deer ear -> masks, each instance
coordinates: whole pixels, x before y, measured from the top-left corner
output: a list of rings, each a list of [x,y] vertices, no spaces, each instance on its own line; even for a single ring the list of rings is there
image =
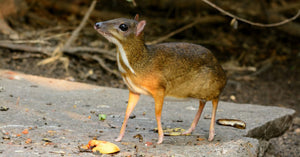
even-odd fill
[[[146,22],[147,21],[143,20],[141,21],[137,24],[136,31],[136,36],[139,36],[144,29],[144,28],[146,24]]]
[[[136,14],[134,18],[134,20],[139,21],[139,14]]]

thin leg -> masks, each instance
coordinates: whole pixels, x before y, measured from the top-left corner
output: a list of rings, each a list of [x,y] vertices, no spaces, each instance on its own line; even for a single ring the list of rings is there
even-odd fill
[[[213,99],[215,100],[212,100],[213,109],[212,112],[211,125],[210,123],[209,136],[208,141],[212,141],[213,140],[215,135],[215,130],[214,128],[216,113],[218,105],[218,101],[220,100],[216,99]]]
[[[140,95],[141,94],[132,93],[134,92],[129,91],[129,96],[128,103],[124,119],[120,132],[120,133],[117,139],[114,140],[117,141],[121,141],[124,135],[126,127],[128,120],[129,117],[137,103],[139,99]]]
[[[199,100],[199,107],[194,119],[192,123],[190,128],[186,131],[183,133],[181,134],[186,135],[191,133],[191,132],[195,130],[195,128],[197,125],[202,113],[204,107],[206,102],[204,101]]]
[[[157,123],[158,133],[158,140],[157,144],[161,144],[163,142],[163,138],[164,136],[162,127],[161,122],[161,114],[163,106],[164,96],[164,90],[158,90],[157,92],[153,94],[153,97],[155,101],[155,114]]]

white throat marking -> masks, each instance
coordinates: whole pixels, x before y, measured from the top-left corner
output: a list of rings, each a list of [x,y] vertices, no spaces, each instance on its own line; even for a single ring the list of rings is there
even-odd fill
[[[117,39],[113,38],[111,38],[111,42],[115,43],[117,46],[121,55],[121,58],[124,63],[130,71],[134,74],[135,74],[135,73],[132,67],[131,67],[126,55],[125,50],[124,50],[122,45],[121,44]],[[122,72],[120,68],[121,65],[119,63],[119,59],[118,62],[119,70]],[[125,71],[123,68],[122,69]]]
[[[117,60],[118,68],[121,73],[126,73],[126,71],[123,67],[120,62],[119,52],[117,52]]]

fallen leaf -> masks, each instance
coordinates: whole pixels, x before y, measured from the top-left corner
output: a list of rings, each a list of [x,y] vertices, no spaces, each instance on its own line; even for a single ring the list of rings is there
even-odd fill
[[[50,130],[46,131],[51,134],[57,133],[55,132],[57,131]]]
[[[246,127],[246,123],[244,121],[236,119],[219,119],[215,122],[219,125],[228,126],[234,127],[240,129],[245,129]]]
[[[139,142],[143,142],[143,138],[141,134],[138,134],[132,137],[137,138],[139,139]]]
[[[24,134],[28,134],[29,133],[28,129],[25,129],[21,132]]]
[[[66,153],[63,151],[50,151],[50,153],[61,154],[62,155]]]
[[[81,145],[83,146],[78,146],[80,152],[91,152],[91,151],[88,146],[89,145]]]
[[[6,135],[2,136],[2,139],[5,140],[9,140],[10,138],[10,136]]]
[[[236,97],[233,95],[231,95],[230,98],[232,101],[236,101]]]
[[[29,137],[25,142],[27,144],[32,143],[32,141]]]
[[[145,141],[145,146],[149,146],[153,145],[153,143],[148,141],[146,143]]]
[[[127,142],[121,142],[122,145],[129,145],[129,143]]]
[[[202,141],[206,139],[203,138],[197,138],[197,141]]]
[[[10,109],[8,107],[4,106],[0,106],[0,111],[8,111]]]
[[[43,138],[42,141],[49,142],[53,142],[51,140],[47,138]]]
[[[136,115],[133,114],[128,117],[131,119],[137,118],[136,117]]]
[[[182,135],[183,132],[185,132],[185,129],[179,128],[165,128],[167,129],[163,129],[164,135],[167,136],[178,136]],[[154,131],[158,132],[158,129],[156,128],[155,127]],[[191,134],[187,134],[185,135],[189,135]]]
[[[106,119],[106,114],[99,114],[98,116],[99,120],[103,121],[104,120]]]
[[[294,130],[294,133],[299,134],[300,132],[300,128],[298,128]]]
[[[204,119],[211,119],[211,115],[204,115]]]

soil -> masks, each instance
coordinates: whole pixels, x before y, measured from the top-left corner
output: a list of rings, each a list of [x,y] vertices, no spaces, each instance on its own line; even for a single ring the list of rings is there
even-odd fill
[[[255,71],[247,70],[234,70],[225,68],[229,78],[227,85],[221,96],[221,101],[226,101],[240,103],[247,103],[291,108],[296,110],[295,121],[292,126],[283,136],[276,138],[270,140],[271,144],[268,151],[266,152],[266,156],[286,157],[291,156],[298,156],[300,153],[300,123],[299,119],[300,115],[300,77],[299,62],[300,52],[299,37],[292,36],[281,32],[275,29],[262,29],[245,25],[239,26],[238,31],[221,24],[216,24],[209,26],[196,26],[172,37],[169,41],[185,41],[203,45],[211,50],[223,65],[229,65],[236,68],[255,67]],[[68,54],[63,55],[69,59],[68,72],[61,61],[56,61],[50,64],[39,66],[36,64],[49,56],[34,52],[18,51],[4,48],[0,48],[0,68],[5,69],[9,69],[35,75],[69,80],[104,86],[119,88],[126,88],[121,78],[110,73],[103,69],[96,61],[83,58],[76,55]],[[24,18],[10,20],[10,24],[17,32],[22,33],[26,37],[25,32],[31,32],[53,27],[58,24],[65,28],[75,26],[80,22],[80,18],[73,15],[66,17],[57,18],[52,25],[44,26],[44,21],[36,22],[25,16]],[[89,46],[94,45],[111,50],[114,46],[101,37],[92,29],[92,22],[82,30],[80,36],[73,45],[82,45]],[[145,40],[155,39],[166,33],[166,29],[171,30],[178,29],[183,24],[172,25],[172,23],[148,20],[145,32],[148,35]],[[114,71],[118,70],[115,62],[105,58],[106,66]],[[55,45],[66,38],[65,36],[58,40],[49,40],[51,45]],[[61,33],[58,31],[49,31],[48,36]],[[7,40],[7,36],[0,34],[0,40]],[[40,34],[36,33],[36,36],[31,34],[31,38],[38,38]],[[151,29],[151,25],[157,27],[157,29]],[[44,17],[45,23],[50,23]],[[35,9],[31,12],[39,13]],[[90,21],[97,22],[96,18]],[[65,21],[73,21],[69,23]]]

